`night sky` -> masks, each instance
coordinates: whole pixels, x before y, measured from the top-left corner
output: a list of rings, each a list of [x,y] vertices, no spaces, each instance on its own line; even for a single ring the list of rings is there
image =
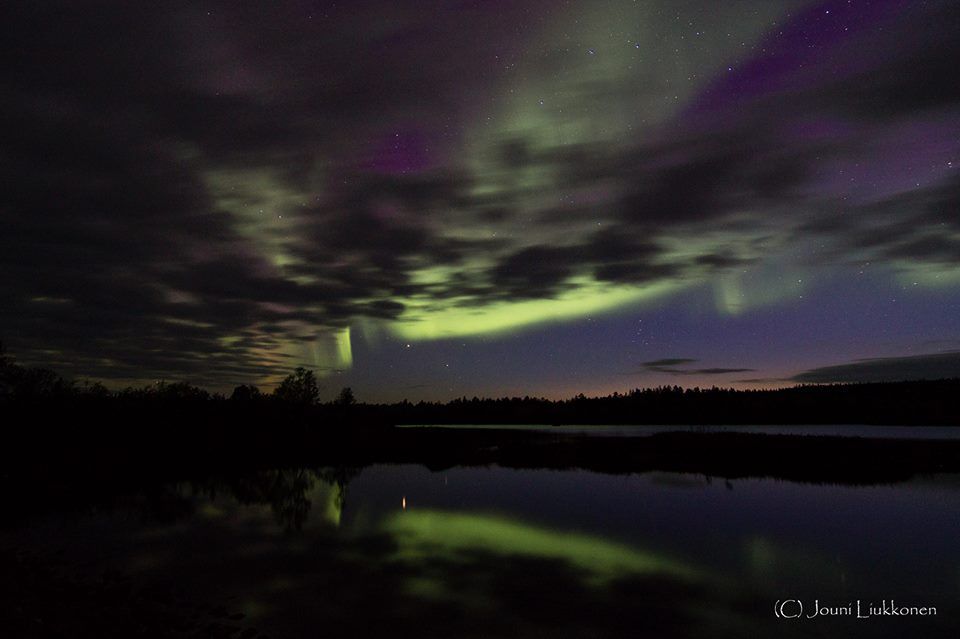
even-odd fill
[[[0,223],[0,338],[18,361],[117,386],[178,379],[221,391],[246,382],[268,389],[298,364],[318,371],[324,400],[350,385],[360,400],[445,399],[460,396],[600,394],[662,384],[750,387],[960,375],[960,2],[946,1],[608,0],[382,0],[254,2],[14,2],[0,7]]]

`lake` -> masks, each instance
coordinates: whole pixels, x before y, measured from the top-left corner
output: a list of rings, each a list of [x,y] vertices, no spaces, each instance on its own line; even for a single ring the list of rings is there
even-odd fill
[[[33,615],[54,629],[66,614],[95,629],[100,615],[111,620],[105,630],[115,632],[118,617],[133,624],[179,629],[173,636],[288,637],[689,637],[954,636],[960,617],[960,474],[936,475],[890,485],[816,485],[765,479],[726,480],[691,474],[657,473],[615,475],[573,470],[518,470],[496,467],[457,467],[435,472],[418,465],[377,465],[362,469],[336,468],[265,470],[226,477],[145,486],[78,503],[48,504],[0,530],[0,548],[20,591],[2,593],[23,611],[20,631],[39,628]],[[913,616],[812,615],[816,605],[840,611],[860,600],[862,615],[890,600],[917,611]],[[936,607],[936,615],[919,616],[920,607]]]
[[[908,426],[843,424],[837,425],[660,425],[554,425],[506,424],[443,424],[415,425],[400,425],[399,428],[424,428],[454,430],[502,430],[610,437],[645,437],[660,433],[673,432],[766,434],[894,439],[954,440],[960,439],[960,428],[952,426]]]

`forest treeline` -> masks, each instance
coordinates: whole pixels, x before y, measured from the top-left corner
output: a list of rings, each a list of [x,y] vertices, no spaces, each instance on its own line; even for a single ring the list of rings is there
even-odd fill
[[[183,382],[164,382],[112,391],[99,383],[69,381],[51,370],[21,366],[0,350],[0,402],[9,410],[63,409],[72,411],[97,410],[108,413],[171,412],[184,417],[206,417],[229,414],[233,420],[285,416],[311,423],[351,423],[374,426],[427,424],[845,424],[960,425],[960,379],[829,385],[803,385],[773,390],[739,390],[724,388],[685,388],[674,386],[641,389],[599,397],[578,396],[560,401],[529,397],[497,398],[461,398],[446,402],[401,402],[390,404],[359,403],[350,388],[343,388],[336,397],[322,402],[315,373],[299,367],[268,394],[251,385],[238,385],[229,396],[211,392]]]
[[[183,383],[160,383],[112,391],[99,384],[74,383],[49,371],[20,366],[7,357],[0,362],[0,467],[14,483],[21,508],[72,500],[85,504],[91,495],[116,493],[119,485],[154,486],[211,473],[230,474],[318,466],[352,470],[379,464],[422,464],[432,469],[493,464],[518,468],[581,469],[604,473],[679,472],[721,477],[774,477],[796,481],[859,483],[902,481],[918,475],[960,471],[960,441],[776,435],[746,433],[662,432],[645,437],[594,437],[546,431],[475,429],[393,428],[397,425],[464,424],[795,424],[800,423],[959,424],[960,380],[918,381],[884,384],[810,386],[758,391],[664,387],[591,398],[582,395],[559,401],[528,397],[492,399],[462,398],[447,402],[362,403],[347,389],[323,402],[313,373],[302,369],[294,371],[270,394],[242,385],[226,396]]]

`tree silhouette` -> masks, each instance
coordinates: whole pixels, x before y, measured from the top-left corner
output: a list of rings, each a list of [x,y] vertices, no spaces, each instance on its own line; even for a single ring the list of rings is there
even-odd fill
[[[76,390],[73,382],[64,379],[50,369],[31,368],[25,367],[17,363],[13,357],[8,356],[0,342],[0,399],[16,398],[22,400],[37,400],[45,398],[62,398],[68,396]]]
[[[284,379],[274,392],[274,396],[284,402],[303,405],[312,405],[316,403],[319,395],[319,391],[314,373],[302,367],[298,368]]]
[[[161,381],[152,387],[152,391],[156,398],[168,401],[182,401],[186,400],[195,401],[202,401],[210,399],[210,393],[203,389],[194,386],[186,382],[177,382],[169,383],[165,381]]]
[[[235,387],[230,398],[233,401],[246,401],[246,402],[258,400],[262,397],[260,390],[254,385],[240,385]]]
[[[2,341],[0,341],[0,399],[4,399],[12,393],[14,366],[12,359],[7,357]]]
[[[94,381],[84,380],[77,385],[75,389],[81,396],[88,398],[96,398],[101,399],[110,398],[112,395],[111,391],[99,381]]]
[[[356,399],[352,390],[350,387],[344,387],[340,392],[335,400],[335,404],[342,406],[349,406],[356,403]]]

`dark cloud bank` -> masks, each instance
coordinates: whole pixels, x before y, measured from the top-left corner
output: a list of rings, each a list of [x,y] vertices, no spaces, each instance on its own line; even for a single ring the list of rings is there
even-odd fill
[[[791,381],[806,383],[888,382],[925,379],[960,378],[960,351],[903,357],[877,358],[860,360],[846,364],[822,367],[809,370],[793,377]]]

